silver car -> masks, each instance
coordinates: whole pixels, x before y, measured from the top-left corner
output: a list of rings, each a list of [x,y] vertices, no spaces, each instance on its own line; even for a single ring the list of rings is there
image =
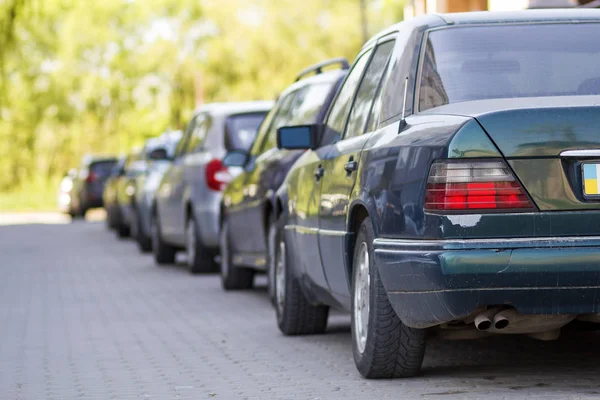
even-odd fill
[[[217,269],[215,257],[218,253],[219,239],[220,204],[223,190],[229,181],[242,170],[223,166],[222,159],[229,151],[236,150],[248,151],[265,116],[274,103],[270,102],[216,103],[204,105],[196,111],[176,149],[173,161],[163,178],[157,192],[153,208],[152,229],[152,248],[156,262],[160,264],[174,263],[177,250],[186,250],[188,269],[193,273],[213,271]]]
[[[135,181],[135,189],[131,227],[131,235],[139,245],[140,251],[145,252],[151,251],[151,226],[152,208],[155,201],[155,195],[164,174],[168,169],[172,161],[176,146],[182,135],[182,131],[168,131],[156,138],[149,139],[146,143],[145,150],[149,155],[145,172],[137,177]]]

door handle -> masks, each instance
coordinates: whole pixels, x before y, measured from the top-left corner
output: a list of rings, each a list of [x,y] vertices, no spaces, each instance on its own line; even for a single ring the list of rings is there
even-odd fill
[[[345,162],[344,169],[346,170],[347,174],[347,176],[350,176],[351,173],[357,170],[358,165],[358,161],[354,161],[354,157],[352,156],[350,156],[349,160],[346,164]]]
[[[314,175],[317,182],[323,177],[324,173],[325,172],[323,167],[321,166],[323,165],[319,165],[315,170]]]

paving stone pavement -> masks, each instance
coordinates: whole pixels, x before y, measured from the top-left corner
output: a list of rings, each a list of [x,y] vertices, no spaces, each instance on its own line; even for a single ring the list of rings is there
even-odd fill
[[[99,222],[76,222],[62,225],[33,224],[0,226],[0,400],[139,399],[419,399],[488,399],[505,398],[600,399],[600,335],[592,332],[568,332],[557,342],[541,342],[519,337],[506,337],[475,341],[432,342],[428,348],[421,377],[405,380],[368,381],[361,378],[355,370],[350,347],[349,318],[341,313],[333,315],[327,334],[307,337],[285,337],[280,334],[262,282],[258,290],[224,294],[215,275],[190,276],[182,266],[157,267],[150,256],[140,254],[131,241],[120,241]]]

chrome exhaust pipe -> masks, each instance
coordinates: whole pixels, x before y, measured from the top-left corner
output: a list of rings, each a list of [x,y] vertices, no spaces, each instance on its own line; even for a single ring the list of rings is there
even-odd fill
[[[493,317],[501,310],[498,308],[491,308],[477,315],[474,320],[474,324],[476,328],[481,331],[486,331],[493,326]]]
[[[504,329],[509,326],[512,322],[516,322],[517,319],[523,319],[519,317],[519,313],[514,309],[506,309],[496,314],[493,318],[493,325],[495,329],[500,330]]]

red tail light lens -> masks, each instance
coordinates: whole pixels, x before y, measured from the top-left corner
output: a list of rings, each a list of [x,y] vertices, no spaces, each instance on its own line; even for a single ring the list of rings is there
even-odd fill
[[[468,211],[501,209],[505,210],[514,209],[519,210],[534,209],[533,205],[520,184],[515,178],[506,164],[502,161],[471,161],[458,162],[436,161],[432,166],[429,174],[425,199],[425,210],[436,211]]]
[[[226,185],[231,181],[231,176],[228,171],[228,168],[222,164],[221,160],[217,159],[212,159],[206,166],[205,172],[206,176],[206,183],[209,189],[217,191],[221,191],[225,189]]]
[[[86,182],[88,183],[92,183],[96,181],[97,179],[97,175],[95,173],[91,172],[90,171],[86,178]]]

